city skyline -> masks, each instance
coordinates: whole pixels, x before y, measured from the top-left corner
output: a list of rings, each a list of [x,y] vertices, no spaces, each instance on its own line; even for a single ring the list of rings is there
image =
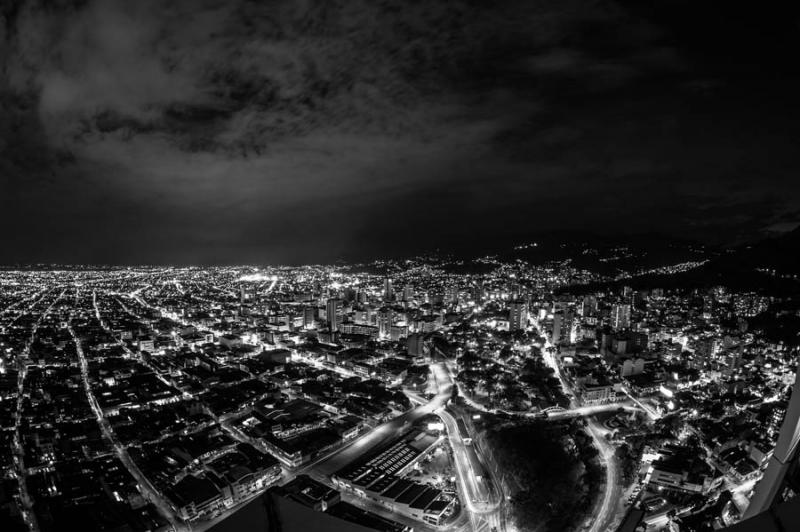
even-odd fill
[[[0,0],[0,532],[784,532],[800,530],[800,69],[800,2],[752,4],[698,0]]]

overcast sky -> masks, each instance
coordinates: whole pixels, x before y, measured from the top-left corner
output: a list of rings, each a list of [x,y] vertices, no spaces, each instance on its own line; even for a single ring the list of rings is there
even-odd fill
[[[464,251],[511,245],[540,232],[569,228],[606,234],[656,231],[720,244],[755,237],[768,228],[787,229],[800,222],[800,116],[798,72],[800,21],[796,7],[744,11],[713,0],[406,1],[344,0],[250,1],[0,0],[0,262],[145,263],[298,263],[406,255],[433,249]]]

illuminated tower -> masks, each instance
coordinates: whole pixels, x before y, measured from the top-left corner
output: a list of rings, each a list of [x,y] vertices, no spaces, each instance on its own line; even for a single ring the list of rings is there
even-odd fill
[[[527,328],[528,318],[528,307],[526,302],[521,300],[517,300],[509,302],[509,329],[512,331],[521,330]]]
[[[383,299],[388,302],[393,300],[393,296],[394,296],[392,283],[391,279],[387,277],[384,281],[384,290]]]
[[[630,327],[631,311],[630,305],[626,304],[615,304],[612,306],[611,317],[612,327],[615,329],[624,329]]]
[[[393,313],[392,309],[388,308],[384,308],[379,311],[378,316],[378,320],[379,334],[381,338],[385,338],[389,337],[390,333],[390,329],[392,325],[393,321]]]
[[[326,309],[326,316],[329,328],[333,332],[338,331],[342,322],[343,306],[343,300],[336,298],[331,298],[327,300]]]

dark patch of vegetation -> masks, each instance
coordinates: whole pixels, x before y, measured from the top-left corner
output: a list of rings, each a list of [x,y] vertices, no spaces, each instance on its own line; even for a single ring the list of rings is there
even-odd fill
[[[511,490],[512,515],[520,530],[556,531],[572,530],[583,521],[592,507],[604,478],[603,469],[598,460],[598,453],[589,435],[585,432],[582,421],[558,423],[539,421],[520,423],[503,423],[497,419],[489,421],[486,427],[486,435],[489,446],[501,470],[507,472],[506,480]]]

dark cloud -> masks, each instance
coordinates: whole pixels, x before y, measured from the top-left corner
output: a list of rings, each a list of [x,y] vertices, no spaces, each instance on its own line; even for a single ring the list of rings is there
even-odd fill
[[[0,155],[0,221],[11,228],[4,246],[9,261],[143,262],[299,262],[501,244],[537,231],[590,227],[597,232],[659,230],[717,241],[745,237],[774,224],[791,223],[798,203],[796,140],[800,122],[792,104],[799,84],[788,50],[798,42],[791,29],[792,11],[751,18],[731,8],[710,10],[711,2],[579,0],[521,2],[320,0],[228,1],[8,0],[1,2]],[[721,37],[702,29],[713,22]],[[741,61],[727,57],[729,49],[739,52]]]

